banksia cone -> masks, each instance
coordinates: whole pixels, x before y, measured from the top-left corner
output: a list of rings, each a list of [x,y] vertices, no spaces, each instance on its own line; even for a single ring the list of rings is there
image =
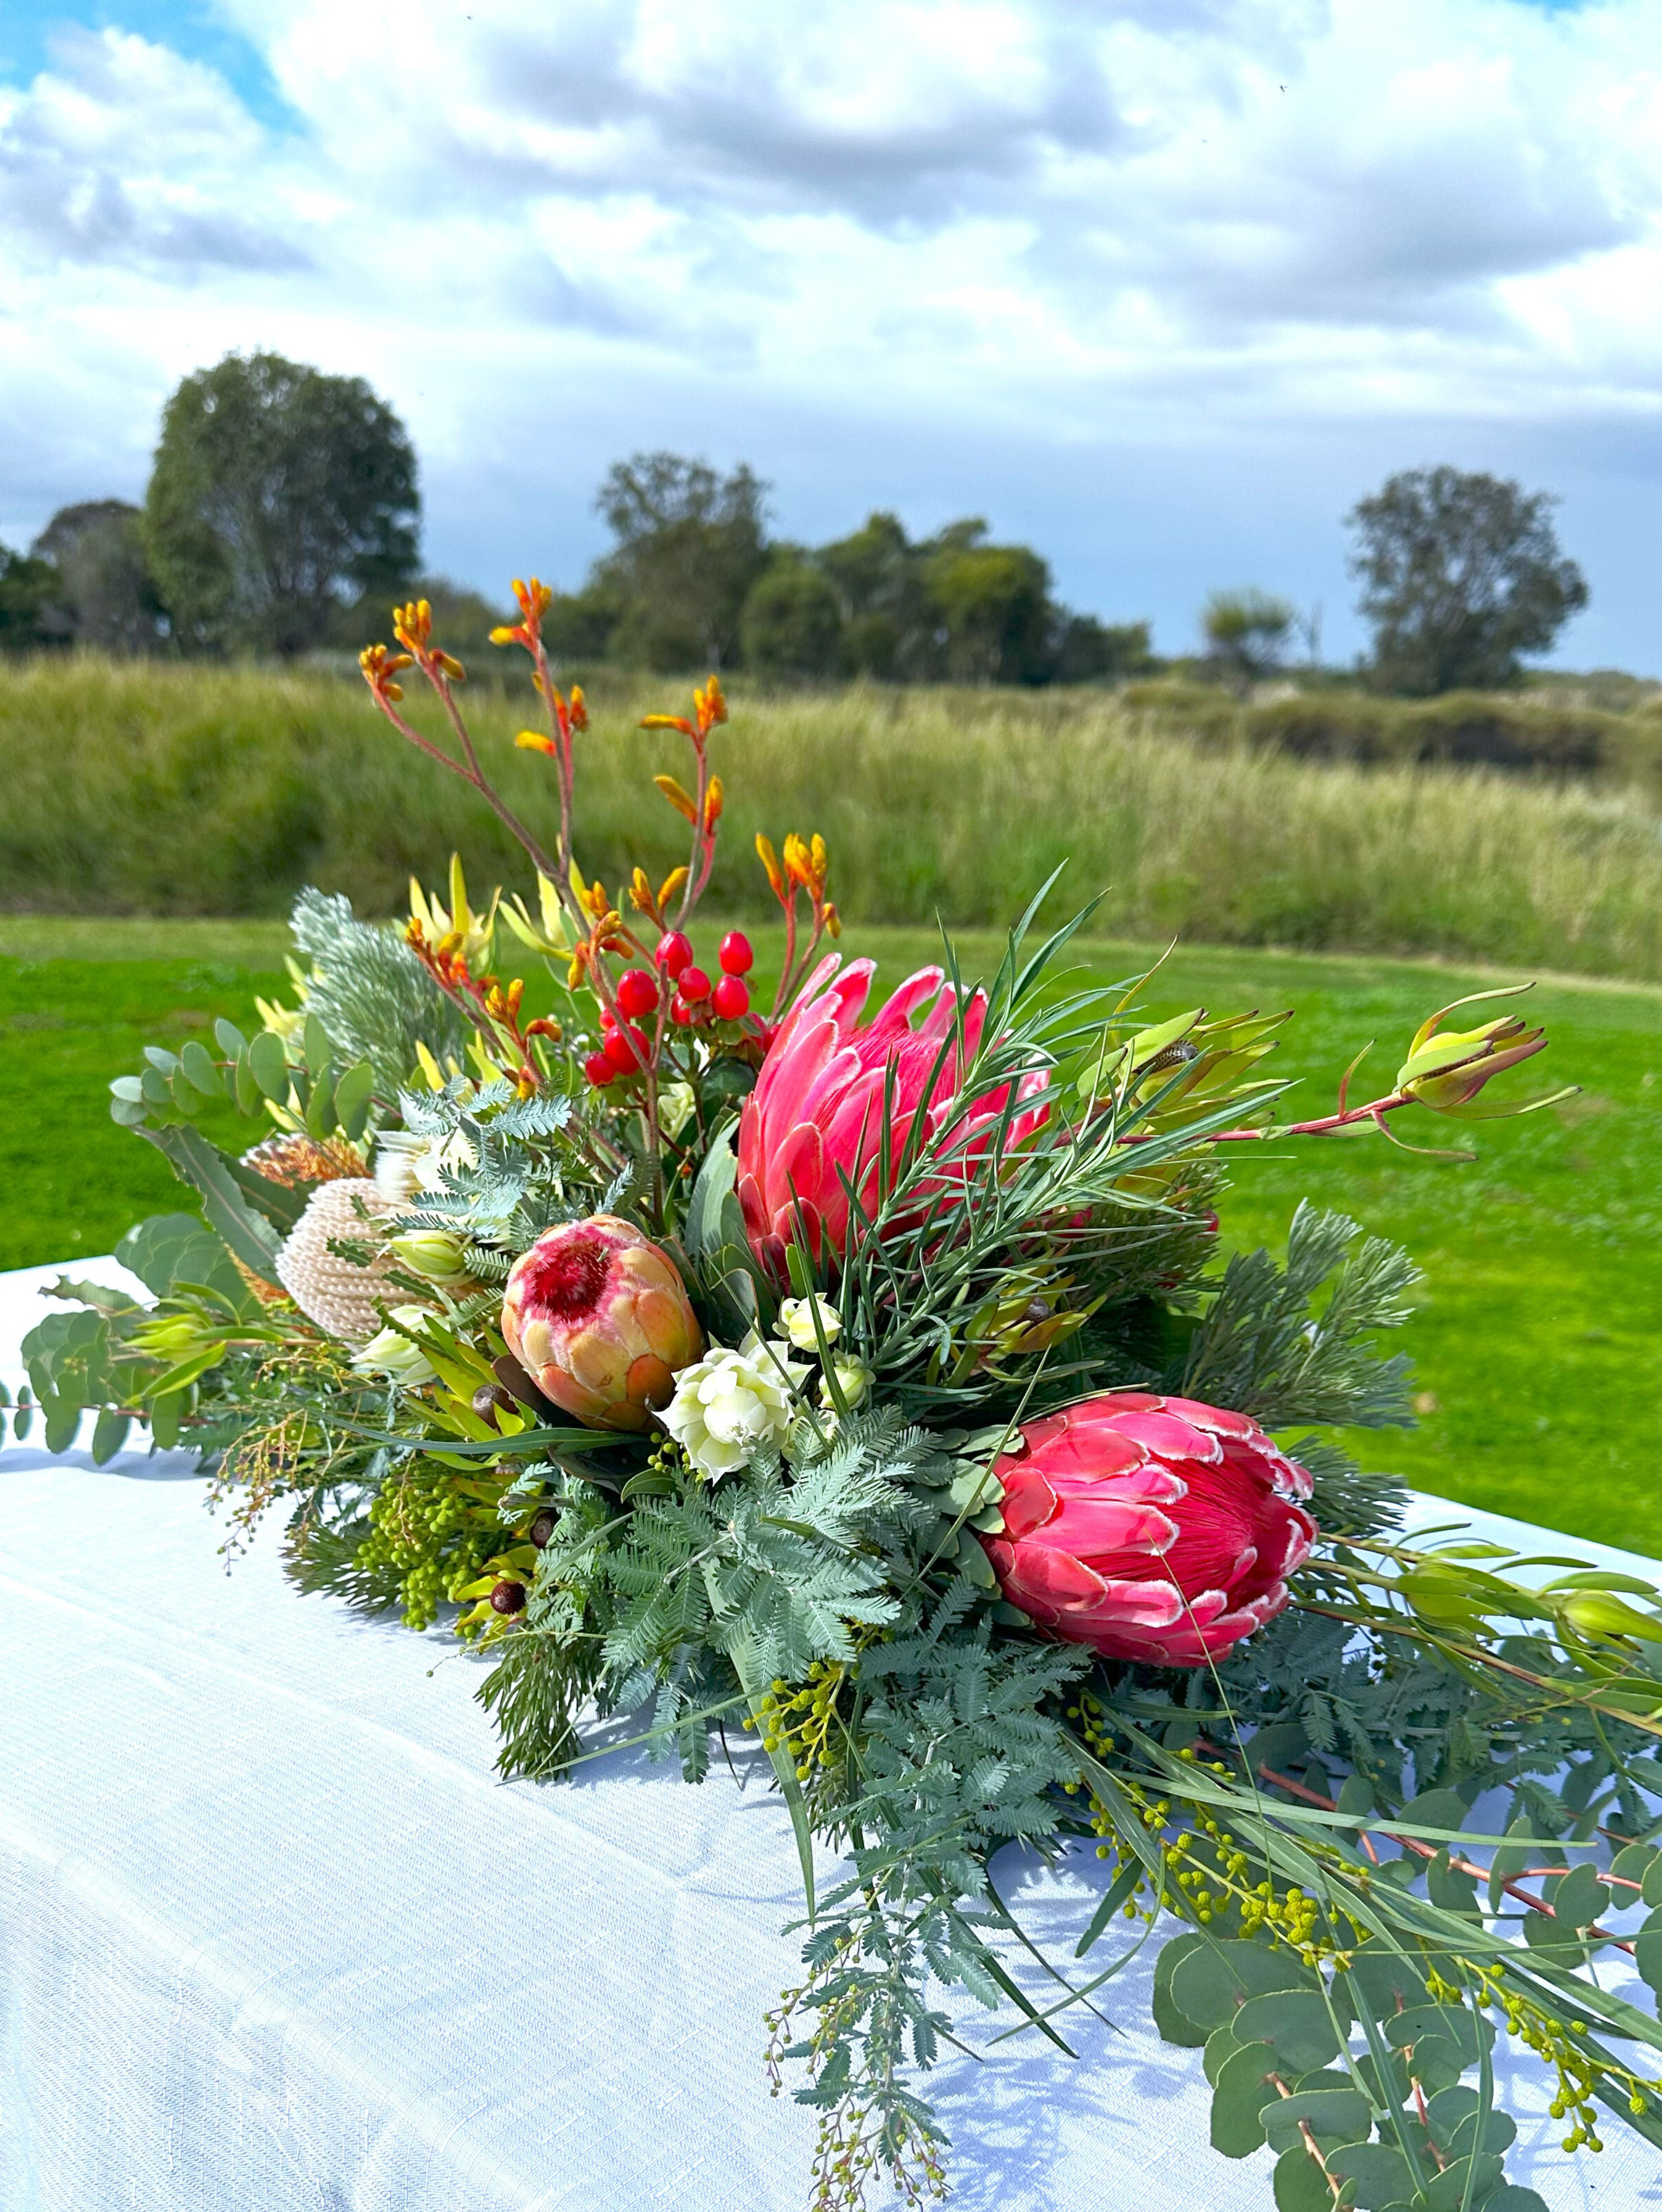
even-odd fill
[[[1307,1556],[1318,1528],[1301,1501],[1311,1496],[1311,1478],[1245,1415],[1178,1397],[1117,1391],[1098,1395],[1022,1427],[1013,1455],[999,1460],[1004,1534],[982,1539],[1006,1600],[1065,1640],[1083,1643],[1112,1657],[1189,1667],[1222,1654],[1287,1605],[1286,1578]]]
[[[383,1279],[394,1260],[380,1240],[376,1221],[395,1209],[373,1180],[360,1176],[325,1181],[312,1193],[301,1216],[279,1250],[276,1266],[278,1279],[302,1312],[327,1333],[357,1346],[367,1340],[380,1325],[379,1306],[386,1295]],[[362,1267],[328,1249],[332,1239],[369,1246],[370,1264]]]
[[[632,1224],[615,1217],[599,1215],[549,1231],[516,1261],[507,1279],[501,1317],[503,1338],[547,1398],[590,1427],[644,1431],[653,1411],[669,1403],[676,1374],[701,1357],[704,1340],[678,1273],[670,1258]]]

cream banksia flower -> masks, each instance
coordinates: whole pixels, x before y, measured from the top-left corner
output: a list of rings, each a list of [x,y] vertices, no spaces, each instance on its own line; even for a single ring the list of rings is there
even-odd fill
[[[762,1343],[753,1332],[737,1351],[714,1346],[707,1357],[682,1370],[662,1420],[700,1473],[713,1482],[748,1465],[762,1446],[782,1447],[795,1413],[797,1388],[809,1370],[806,1364],[792,1360],[782,1345]]]
[[[328,1334],[355,1345],[363,1343],[378,1330],[385,1291],[384,1279],[394,1259],[380,1238],[377,1222],[395,1209],[374,1180],[355,1177],[326,1182],[312,1193],[301,1216],[279,1250],[276,1264],[277,1278],[304,1315]],[[370,1263],[362,1267],[329,1250],[331,1240],[368,1245]]]

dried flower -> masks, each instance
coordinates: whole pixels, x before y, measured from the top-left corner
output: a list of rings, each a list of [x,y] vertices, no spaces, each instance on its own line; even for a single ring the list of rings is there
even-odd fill
[[[317,1139],[303,1133],[277,1133],[242,1153],[240,1163],[270,1181],[289,1188],[349,1178],[362,1178],[367,1172],[364,1160],[355,1146],[343,1139]]]

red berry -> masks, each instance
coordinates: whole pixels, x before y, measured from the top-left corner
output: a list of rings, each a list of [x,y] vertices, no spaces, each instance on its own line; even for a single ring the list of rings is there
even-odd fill
[[[584,1063],[585,1072],[589,1082],[597,1088],[604,1087],[613,1080],[616,1072],[606,1052],[597,1051],[587,1056]]]
[[[600,1025],[603,1032],[609,1032],[616,1028],[616,1018],[610,1008],[603,1005],[600,1009],[599,1018]]]
[[[672,1000],[670,1011],[671,1021],[676,1025],[684,1026],[689,1024],[693,1019],[692,1010],[678,992]]]
[[[650,1042],[638,1030],[623,1025],[616,1029],[608,1036],[603,1054],[617,1073],[635,1074],[651,1060]]]
[[[727,934],[722,941],[719,951],[719,966],[726,974],[737,977],[744,975],[754,965],[755,955],[750,943],[743,933],[735,931]]]
[[[656,979],[645,969],[632,969],[622,975],[618,984],[616,994],[619,1008],[625,1016],[639,1020],[651,1013],[658,1006],[659,991]]]
[[[748,987],[739,976],[730,973],[722,976],[714,987],[713,1003],[716,1014],[724,1020],[738,1021],[749,1011],[750,1000]]]
[[[673,931],[661,937],[655,953],[656,963],[672,980],[679,978],[693,963],[694,949],[688,938],[681,931]]]
[[[678,979],[681,996],[690,1005],[695,1005],[710,996],[711,981],[707,973],[696,966],[689,966],[682,970]]]

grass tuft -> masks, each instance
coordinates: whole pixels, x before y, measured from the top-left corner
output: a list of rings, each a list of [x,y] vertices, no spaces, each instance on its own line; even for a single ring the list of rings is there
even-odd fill
[[[1483,768],[1301,761],[1231,733],[1203,739],[1174,734],[1169,717],[1103,694],[854,690],[827,694],[743,697],[713,743],[729,799],[712,902],[736,918],[766,914],[768,895],[751,852],[755,831],[822,830],[833,848],[834,892],[846,914],[876,923],[1003,927],[1058,864],[1079,903],[1106,885],[1095,926],[1104,934],[1438,957],[1662,981],[1662,835],[1643,788],[1555,782]],[[526,866],[489,811],[385,728],[357,684],[321,674],[107,665],[80,659],[21,667],[0,687],[0,735],[9,786],[0,819],[0,903],[14,911],[281,915],[302,882],[348,891],[365,913],[395,911],[411,872],[436,883],[455,844],[476,884],[526,883]],[[682,739],[633,726],[646,707],[680,705],[675,684],[644,680],[605,687],[579,754],[584,863],[614,884],[639,862],[658,877],[684,857],[682,825],[648,782],[662,769],[685,775]],[[487,685],[470,702],[483,754],[513,804],[547,834],[555,814],[547,762],[512,745],[531,702]]]

